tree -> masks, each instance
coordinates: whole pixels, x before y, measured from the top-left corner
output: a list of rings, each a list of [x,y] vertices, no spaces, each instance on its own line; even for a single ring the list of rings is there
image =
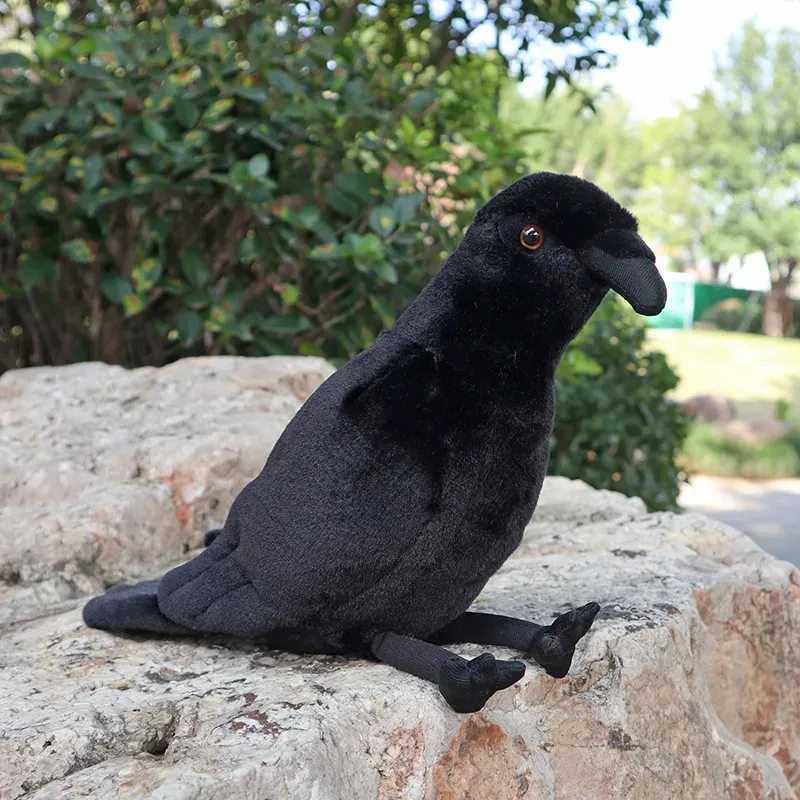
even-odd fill
[[[634,205],[645,237],[664,244],[670,256],[670,265],[681,268],[687,264],[695,264],[704,257],[710,259],[714,281],[720,280],[720,266],[734,256],[748,252],[748,243],[738,232],[724,230],[725,208],[707,186],[698,181],[697,171],[691,168],[691,159],[686,156],[693,149],[694,122],[691,112],[685,109],[676,116],[658,119],[641,127],[637,148],[642,163],[641,180]]]
[[[526,46],[545,37],[585,55],[561,68],[564,76],[593,64],[593,38],[604,31],[653,38],[652,24],[667,2],[553,3],[430,5],[412,2],[283,4],[234,0],[223,8],[212,0],[109,2],[34,5],[19,16],[18,53],[0,53],[0,300],[0,358],[8,367],[99,358],[116,363],[163,363],[188,352],[308,352],[346,359],[370,343],[425,283],[481,203],[521,174],[520,153],[497,122],[497,98],[511,65],[522,69]],[[497,26],[494,46],[470,40],[481,25]],[[500,34],[516,37],[511,48],[496,48]]]
[[[500,110],[501,121],[521,140],[520,146],[526,153],[526,167],[531,171],[544,170],[574,174],[596,183],[625,204],[634,203],[641,181],[640,176],[644,168],[638,127],[629,117],[629,108],[623,99],[609,95],[594,98],[580,82],[555,92],[548,97],[522,98],[514,85],[507,87],[503,94]]]
[[[233,27],[246,28],[250,22],[267,17],[304,26],[309,34],[324,30],[334,41],[361,38],[361,45],[370,40],[385,62],[410,66],[418,79],[443,73],[457,57],[472,52],[496,51],[515,72],[522,75],[529,64],[541,65],[540,49],[543,44],[560,46],[557,57],[547,62],[550,90],[559,78],[569,80],[574,73],[611,64],[613,59],[597,42],[604,37],[638,38],[651,45],[658,40],[657,24],[668,14],[669,0],[604,0],[588,3],[577,0],[490,0],[479,3],[468,0],[378,0],[345,0],[284,3],[229,0],[222,5],[216,0],[135,0],[131,3],[109,0],[101,5],[106,16],[118,16],[134,25],[154,18],[191,17],[206,22],[224,20]],[[35,11],[55,6],[50,0],[10,0],[7,13],[15,22],[18,32],[37,35],[42,24]],[[82,19],[95,8],[95,0],[71,0],[63,5],[74,19]]]
[[[800,254],[800,32],[786,28],[769,35],[750,23],[730,42],[726,58],[715,68],[713,84],[700,95],[697,108],[684,114],[687,125],[672,140],[672,159],[691,185],[691,203],[686,212],[688,226],[700,220],[704,250],[711,258],[762,252],[769,267],[771,286],[764,314],[763,333],[775,336],[784,336],[792,324],[792,304],[787,292]]]

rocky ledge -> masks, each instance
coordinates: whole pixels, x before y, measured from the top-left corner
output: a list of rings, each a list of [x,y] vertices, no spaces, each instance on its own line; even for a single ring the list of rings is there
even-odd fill
[[[208,637],[189,640],[114,636],[82,627],[79,609],[86,597],[121,579],[155,574],[186,557],[205,529],[221,523],[232,497],[258,471],[285,423],[331,369],[319,359],[187,359],[165,368],[129,371],[99,364],[10,372],[0,378],[0,798],[246,798],[335,800],[601,798],[793,798],[800,784],[800,572],[772,558],[738,532],[695,515],[647,514],[642,502],[558,478],[549,479],[520,549],[488,585],[474,607],[546,621],[569,607],[595,599],[604,606],[592,631],[580,644],[569,678],[551,680],[531,664],[523,681],[492,698],[482,712],[467,716],[452,712],[433,686],[379,664],[338,657],[304,657],[267,650],[257,642]],[[465,645],[456,649],[471,657],[482,649]]]

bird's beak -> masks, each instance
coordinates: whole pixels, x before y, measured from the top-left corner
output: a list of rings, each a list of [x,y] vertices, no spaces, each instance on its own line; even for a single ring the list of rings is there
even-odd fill
[[[667,297],[667,289],[664,281],[656,267],[655,258],[651,250],[636,232],[624,229],[607,230],[593,239],[581,253],[581,258],[594,278],[603,285],[612,289],[623,297],[637,313],[649,316],[657,315],[664,309]]]

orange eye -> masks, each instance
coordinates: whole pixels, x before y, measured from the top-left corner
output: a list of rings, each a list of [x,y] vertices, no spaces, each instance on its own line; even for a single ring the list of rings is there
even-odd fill
[[[529,224],[524,227],[520,234],[520,242],[525,249],[536,250],[543,244],[544,236],[543,232],[537,225]]]

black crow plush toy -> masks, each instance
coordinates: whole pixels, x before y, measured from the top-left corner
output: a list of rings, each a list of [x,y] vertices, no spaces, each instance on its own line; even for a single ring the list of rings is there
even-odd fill
[[[559,617],[549,626],[467,610],[481,589],[519,544],[537,502],[547,467],[555,410],[554,376],[560,357],[611,287],[642,314],[655,315],[665,306],[666,288],[632,215],[599,188],[575,177],[540,172],[517,181],[481,208],[459,247],[389,332],[331,376],[300,409],[271,452],[263,470],[235,499],[223,529],[207,535],[208,549],[158,580],[114,587],[84,607],[85,623],[103,629],[179,634],[210,632],[261,638],[271,647],[311,653],[362,653],[436,684],[456,712],[476,712],[493,693],[521,679],[525,662],[496,660],[489,652],[468,661],[440,646],[457,641],[511,647],[531,658],[553,677],[567,675],[577,641],[588,631],[600,607],[592,602]]]

